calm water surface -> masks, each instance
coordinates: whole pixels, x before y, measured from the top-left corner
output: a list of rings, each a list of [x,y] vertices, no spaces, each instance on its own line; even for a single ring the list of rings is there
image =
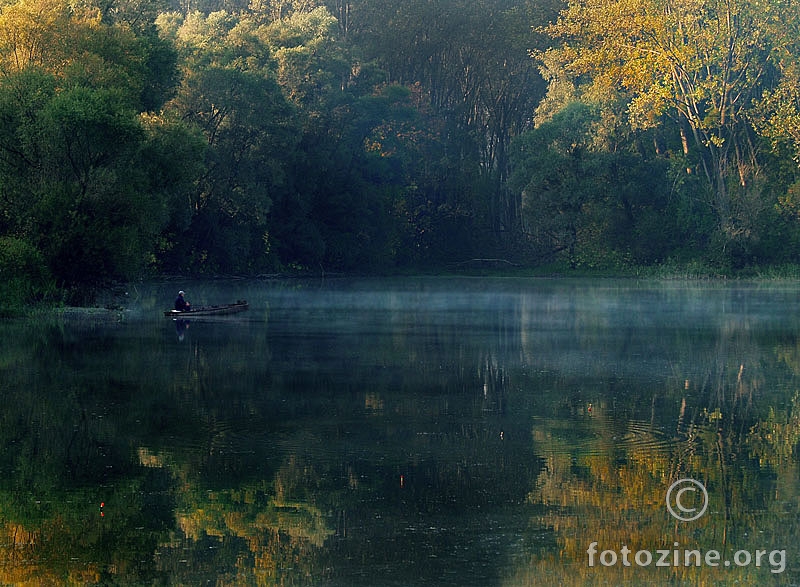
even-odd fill
[[[121,322],[87,319],[33,319],[0,324],[0,444],[0,583],[292,585],[797,584],[800,580],[800,472],[797,449],[800,438],[800,285],[460,278],[391,280],[245,281],[139,284],[130,287],[128,308]],[[196,305],[249,299],[251,310],[235,316],[179,324],[161,316],[179,289]],[[707,510],[694,521],[679,521],[668,512],[666,497],[670,484],[684,478],[699,480],[708,492],[684,491],[680,505],[687,511]],[[701,564],[684,560],[684,551],[698,551]]]

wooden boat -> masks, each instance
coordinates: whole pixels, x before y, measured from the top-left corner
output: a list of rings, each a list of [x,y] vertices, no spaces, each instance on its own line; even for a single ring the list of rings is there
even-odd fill
[[[201,306],[193,307],[188,311],[168,310],[164,312],[164,316],[174,318],[181,318],[181,319],[206,316],[216,316],[233,314],[247,310],[249,306],[246,300],[237,300],[237,302],[230,304]]]

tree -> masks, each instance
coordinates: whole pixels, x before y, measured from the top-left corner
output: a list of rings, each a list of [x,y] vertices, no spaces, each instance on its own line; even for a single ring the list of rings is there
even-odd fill
[[[564,251],[572,268],[577,265],[580,236],[584,223],[587,205],[602,196],[603,185],[598,179],[603,172],[602,154],[593,153],[591,147],[591,131],[598,118],[586,106],[576,103],[558,113],[552,120],[523,135],[514,143],[519,165],[511,182],[522,195],[522,203],[527,225],[537,249],[545,255]]]
[[[287,101],[274,76],[274,61],[264,33],[252,19],[219,11],[208,15],[193,13],[184,19],[164,17],[158,20],[162,33],[175,38],[183,59],[184,78],[176,96],[168,105],[170,113],[199,129],[206,141],[205,172],[200,178],[193,206],[193,216],[190,226],[181,238],[184,242],[179,255],[171,257],[180,267],[208,271],[258,271],[273,267],[279,263],[275,255],[273,231],[270,226],[270,212],[275,199],[283,198],[287,188],[287,168],[295,152],[299,132],[295,107]]]
[[[481,240],[508,243],[520,228],[520,199],[507,189],[509,166],[508,148],[511,139],[530,127],[533,109],[545,92],[545,86],[527,52],[542,40],[530,27],[531,22],[542,24],[548,22],[558,3],[511,2],[507,1],[433,2],[408,0],[400,3],[359,3],[352,8],[352,28],[366,55],[377,57],[391,81],[412,87],[418,83],[435,116],[444,119],[442,142],[447,145],[445,157],[439,162],[441,174],[447,178],[462,178],[420,195],[442,210],[467,208],[476,225],[470,228],[477,242],[481,233],[492,236]]]
[[[275,82],[257,74],[219,67],[212,67],[188,76],[180,93],[172,105],[183,117],[201,129],[208,143],[206,154],[206,171],[199,184],[191,238],[195,246],[193,254],[196,262],[210,254],[212,270],[235,270],[260,269],[270,266],[268,216],[273,198],[284,191],[286,159],[293,153],[296,139],[292,108],[287,104]]]
[[[288,98],[297,105],[315,111],[329,99],[332,92],[341,92],[340,80],[350,69],[350,63],[340,44],[336,40],[336,20],[323,6],[308,12],[295,12],[291,16],[277,20],[265,26],[261,32],[276,61],[276,78]]]
[[[570,266],[620,266],[631,262],[645,264],[665,260],[678,244],[681,231],[673,219],[677,210],[669,208],[666,191],[668,166],[664,162],[628,151],[609,152],[597,139],[598,129],[603,123],[600,113],[584,104],[576,102],[559,111],[553,118],[517,138],[513,141],[511,187],[521,194],[525,226],[538,256],[548,257],[564,253]]]
[[[138,158],[150,192],[155,198],[164,203],[167,220],[158,236],[152,259],[154,266],[161,270],[168,269],[173,270],[184,267],[191,250],[185,238],[196,210],[196,196],[200,179],[205,176],[207,142],[201,132],[195,127],[163,115],[146,114],[139,117],[147,138],[139,147]]]
[[[168,57],[158,73],[147,70],[158,44],[138,37],[128,28],[103,24],[96,9],[79,10],[56,0],[23,0],[0,10],[0,100],[3,122],[0,138],[0,204],[4,219],[0,226],[0,235],[21,241],[33,252],[28,258],[42,258],[60,287],[91,286],[109,279],[125,279],[134,277],[150,263],[159,233],[170,217],[166,195],[146,171],[154,166],[143,158],[150,137],[139,116],[142,108],[159,107],[172,77],[167,50],[161,45],[160,53]],[[175,193],[185,187],[179,180],[172,185]],[[152,91],[160,82],[161,92]]]
[[[23,70],[30,65],[51,70],[61,68],[71,57],[77,43],[84,38],[87,30],[99,23],[99,14],[88,9],[82,13],[75,13],[68,4],[60,0],[23,0],[2,6],[0,13],[0,71],[6,73]]]
[[[680,138],[679,152],[686,158],[686,173],[701,173],[709,186],[707,204],[717,216],[718,228],[726,242],[755,237],[757,227],[753,222],[770,205],[764,190],[761,147],[752,116],[767,90],[775,87],[779,79],[780,51],[789,37],[786,22],[797,21],[796,10],[783,6],[784,0],[761,2],[699,0],[687,3],[658,0],[603,0],[591,3],[571,2],[555,24],[545,30],[563,43],[559,46],[537,54],[550,84],[552,98],[572,85],[583,100],[607,103],[634,129],[668,129],[671,124]],[[664,153],[664,146],[656,135],[656,150]]]

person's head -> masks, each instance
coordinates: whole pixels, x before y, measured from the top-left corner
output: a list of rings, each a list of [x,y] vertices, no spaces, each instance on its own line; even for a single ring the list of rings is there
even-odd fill
[[[182,290],[178,292],[178,296],[181,297],[185,296],[184,295],[184,290],[183,292]]]

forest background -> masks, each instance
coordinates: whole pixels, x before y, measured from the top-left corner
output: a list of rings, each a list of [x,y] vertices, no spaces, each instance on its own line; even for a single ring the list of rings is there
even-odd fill
[[[462,267],[477,259],[494,259],[520,267],[627,272],[650,268],[695,268],[726,275],[797,267],[800,251],[800,12],[790,0],[566,0],[327,0],[5,0],[0,3],[0,297],[7,308],[40,300],[78,303],[106,284],[157,274],[263,275],[284,272],[381,272]]]

